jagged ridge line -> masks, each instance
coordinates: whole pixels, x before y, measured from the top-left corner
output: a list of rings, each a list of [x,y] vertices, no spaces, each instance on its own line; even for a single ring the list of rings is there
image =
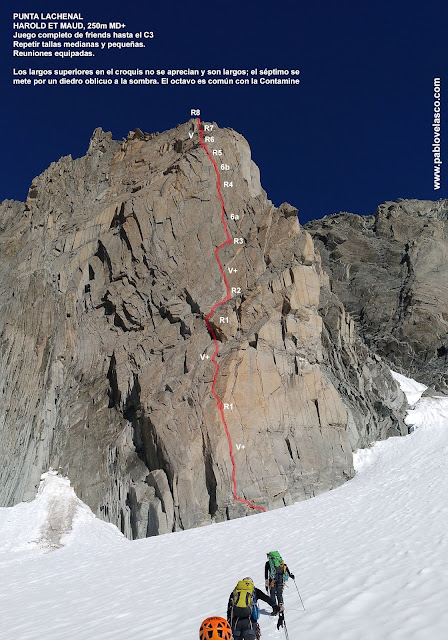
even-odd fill
[[[221,191],[221,179],[216,162],[210,152],[204,141],[204,132],[201,127],[201,121],[198,116],[197,120],[199,136],[199,143],[206,153],[214,168],[217,179],[216,183],[216,187],[221,206],[221,218],[227,238],[225,242],[216,247],[214,254],[226,288],[226,296],[219,302],[215,304],[206,316],[205,320],[207,328],[213,339],[215,348],[212,358],[215,368],[211,391],[217,403],[217,407],[220,412],[228,442],[230,459],[232,464],[232,474],[233,496],[234,500],[240,502],[247,504],[251,508],[265,512],[264,508],[253,504],[249,501],[245,499],[237,497],[236,466],[233,454],[233,444],[224,414],[224,405],[215,390],[216,383],[219,372],[219,365],[216,360],[216,356],[219,351],[219,345],[214,331],[209,322],[210,319],[218,307],[222,305],[231,298],[230,290],[222,264],[219,258],[219,252],[223,247],[232,242],[227,223],[225,219],[226,214],[224,201]]]

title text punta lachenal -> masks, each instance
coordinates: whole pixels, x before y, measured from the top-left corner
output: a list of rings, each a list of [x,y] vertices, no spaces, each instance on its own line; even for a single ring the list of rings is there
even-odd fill
[[[70,21],[64,24],[64,28],[83,28],[83,22],[73,22],[76,21],[83,21],[84,19],[80,13],[13,13],[13,28],[17,30],[29,29],[36,30],[40,30],[53,29],[57,28],[58,21]],[[17,20],[21,22],[14,22]],[[61,22],[61,28],[63,25]]]
[[[13,13],[13,20],[85,20],[80,13]]]

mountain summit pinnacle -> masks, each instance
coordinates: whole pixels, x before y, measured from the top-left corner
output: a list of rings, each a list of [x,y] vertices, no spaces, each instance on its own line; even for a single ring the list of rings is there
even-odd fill
[[[0,498],[5,506],[33,496],[44,469],[63,467],[78,495],[97,515],[117,525],[130,538],[178,530],[252,513],[251,504],[270,510],[335,487],[353,475],[352,450],[379,437],[407,432],[401,418],[404,398],[387,369],[357,337],[352,320],[332,292],[310,235],[299,224],[296,209],[284,203],[277,209],[266,197],[246,139],[234,131],[203,122],[203,146],[194,120],[166,132],[155,135],[136,130],[122,142],[112,141],[111,134],[95,129],[86,157],[64,157],[35,179],[26,204],[6,202],[0,208],[0,279],[2,283],[1,336],[3,348],[0,376],[2,391]]]

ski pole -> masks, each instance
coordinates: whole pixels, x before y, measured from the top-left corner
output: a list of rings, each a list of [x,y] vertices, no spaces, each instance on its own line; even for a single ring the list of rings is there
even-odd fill
[[[296,583],[295,579],[293,580],[295,585],[300,599],[303,607],[304,611],[306,611],[301,595]]]

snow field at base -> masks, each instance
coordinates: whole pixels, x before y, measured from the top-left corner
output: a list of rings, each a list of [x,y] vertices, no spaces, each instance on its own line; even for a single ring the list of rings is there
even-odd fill
[[[418,401],[413,397],[416,403],[406,421],[417,428],[408,437],[390,439],[355,454],[357,476],[331,492],[286,508],[192,530],[131,542],[123,538],[116,528],[97,519],[76,497],[66,481],[48,473],[36,501],[0,511],[0,638],[15,640],[197,640],[200,621],[211,615],[225,616],[228,597],[240,577],[251,576],[259,588],[264,588],[264,564],[268,550],[278,549],[295,575],[306,609],[304,613],[292,580],[285,591],[286,617],[290,640],[446,640],[448,636],[448,398],[424,398]],[[276,630],[276,619],[263,614],[271,609],[261,601],[262,640],[284,639],[284,632]],[[74,515],[61,498],[65,495],[67,503],[77,502],[71,534],[62,524]],[[416,394],[415,382],[402,379],[402,389]],[[49,519],[59,530],[59,539],[48,525]]]

